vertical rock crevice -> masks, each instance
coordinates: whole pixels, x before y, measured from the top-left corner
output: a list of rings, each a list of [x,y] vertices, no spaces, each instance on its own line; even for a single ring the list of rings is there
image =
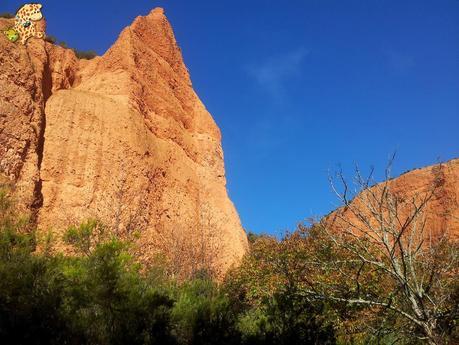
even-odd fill
[[[43,47],[45,57],[44,61],[38,60],[44,64],[38,68],[42,71],[36,77],[36,85],[39,90],[38,95],[41,115],[36,130],[36,144],[35,151],[37,158],[36,162],[37,166],[37,177],[34,184],[33,195],[33,200],[31,205],[32,211],[32,219],[36,224],[38,221],[38,213],[43,204],[43,196],[42,189],[43,183],[41,175],[41,166],[43,161],[45,141],[46,121],[46,106],[48,99],[52,96],[53,85],[51,63],[50,55],[48,50],[50,47],[45,43]]]

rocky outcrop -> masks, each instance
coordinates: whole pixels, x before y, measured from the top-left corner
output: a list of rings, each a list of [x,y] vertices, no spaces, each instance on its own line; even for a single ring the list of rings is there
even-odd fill
[[[0,38],[1,51],[0,100],[0,170],[17,182],[19,193],[26,206],[33,211],[40,229],[44,232],[51,228],[58,240],[66,225],[96,216],[109,222],[121,237],[135,230],[138,257],[146,263],[154,256],[157,248],[167,242],[170,250],[183,245],[174,242],[184,241],[191,247],[205,244],[217,252],[218,264],[223,271],[240,260],[247,248],[247,241],[236,211],[227,194],[220,130],[194,91],[171,28],[162,9],[155,9],[148,16],[136,18],[132,25],[123,30],[115,44],[103,56],[90,60],[78,60],[73,52],[41,40],[31,39],[25,48]],[[2,20],[0,26],[7,26],[8,21]],[[66,247],[60,243],[59,248],[65,251]]]
[[[72,51],[48,44],[40,40],[30,40],[31,44],[26,48],[10,42],[3,35],[0,39],[0,91],[0,171],[17,183],[17,191],[26,209],[33,210],[32,215],[36,215],[36,211],[41,207],[42,203],[40,169],[43,157],[45,121],[44,105],[53,92],[63,87],[70,87],[73,82],[73,78],[77,65],[77,60]],[[0,19],[0,28],[10,27],[14,24],[13,20]]]
[[[413,200],[419,206],[423,200],[428,200],[423,210],[423,219],[425,219],[425,236],[431,239],[435,239],[445,234],[451,239],[459,240],[459,158],[447,162],[410,171],[388,182],[387,187],[390,192],[397,200],[399,206],[397,208],[398,212],[397,216],[402,225],[413,210],[412,205]],[[371,196],[369,192],[373,192],[377,200],[382,194],[384,184],[378,184],[356,196],[351,202],[350,207],[341,207],[324,218],[323,222],[336,231],[350,230],[358,235],[363,232],[357,229],[368,229],[355,213],[363,214],[371,224],[379,226],[378,220],[374,217],[366,204],[376,205],[375,198]],[[387,212],[383,210],[379,213],[387,217]]]

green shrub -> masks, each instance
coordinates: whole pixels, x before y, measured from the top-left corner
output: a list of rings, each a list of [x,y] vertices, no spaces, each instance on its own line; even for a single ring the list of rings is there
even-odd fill
[[[139,272],[138,267],[126,251],[126,244],[116,240],[109,240],[98,244],[88,257],[73,260],[67,263],[65,270],[65,276],[68,283],[67,290],[66,315],[73,315],[72,328],[85,334],[86,338],[92,343],[103,344],[170,344],[174,342],[170,332],[170,312],[173,302],[169,296],[147,284]]]
[[[239,336],[235,327],[237,315],[233,311],[230,300],[222,292],[215,282],[208,279],[194,279],[178,286],[174,294],[176,302],[172,311],[172,315],[175,327],[175,334],[179,343],[184,344],[238,344]]]
[[[101,222],[95,219],[90,219],[77,226],[70,226],[67,230],[64,235],[64,241],[68,244],[72,245],[81,254],[90,255],[93,249],[104,239],[105,234],[105,228]]]
[[[2,18],[11,19],[15,17],[16,16],[12,13],[7,12],[3,12],[1,13],[0,14],[0,18]]]
[[[40,255],[34,255],[35,245],[35,236],[27,217],[21,217],[16,214],[13,201],[6,188],[0,186],[0,338],[4,344],[61,344],[72,332],[66,327],[66,321],[60,311],[62,300],[62,275],[58,268],[59,258]]]
[[[75,49],[74,48],[75,55],[80,59],[85,59],[89,60],[94,58],[98,55],[97,54],[95,51],[91,50],[83,51]]]
[[[45,37],[45,41],[50,42],[48,43],[56,44],[57,40],[57,38],[55,36],[51,35],[46,35]]]
[[[67,49],[69,48],[66,42],[64,41],[61,41],[57,42],[57,45],[63,48]]]
[[[78,59],[85,59],[89,60],[94,58],[98,56],[96,52],[93,50],[80,50],[73,48],[69,48],[68,44],[64,41],[59,41],[55,36],[51,35],[46,35],[45,40],[46,41],[53,44],[56,44],[61,47],[67,49],[72,49]]]

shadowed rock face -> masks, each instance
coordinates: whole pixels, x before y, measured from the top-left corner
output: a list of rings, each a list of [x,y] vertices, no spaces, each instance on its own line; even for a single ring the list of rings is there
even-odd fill
[[[425,237],[434,239],[446,233],[449,238],[459,241],[459,159],[454,159],[448,162],[419,169],[415,169],[389,181],[388,186],[390,193],[396,197],[400,205],[398,215],[399,221],[403,224],[412,211],[412,201],[419,205],[426,196],[432,194],[424,209],[424,215],[426,223],[424,233]],[[378,220],[370,214],[364,200],[373,200],[369,193],[372,192],[379,197],[385,185],[379,184],[356,196],[348,208],[344,207],[338,209],[325,217],[324,222],[333,229],[340,231],[349,230],[357,234],[362,234],[361,229],[368,229],[362,223],[354,210],[366,216],[372,225],[378,227]]]
[[[96,215],[114,224],[121,237],[130,229],[142,229],[136,239],[139,259],[149,263],[160,243],[167,237],[186,239],[190,242],[209,239],[217,253],[219,267],[224,271],[231,265],[238,262],[247,249],[247,240],[236,211],[227,194],[220,130],[194,91],[171,28],[162,9],[155,9],[148,16],[136,18],[130,27],[124,29],[116,42],[103,56],[90,60],[78,60],[72,51],[32,38],[24,48],[0,37],[0,170],[17,182],[18,194],[26,207],[32,210],[42,232],[52,227],[58,241],[64,226]],[[7,27],[10,21],[1,19],[0,26]],[[66,251],[66,247],[59,241],[58,249]]]

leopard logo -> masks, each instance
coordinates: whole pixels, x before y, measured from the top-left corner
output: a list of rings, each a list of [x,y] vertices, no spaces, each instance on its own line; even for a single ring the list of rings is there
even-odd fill
[[[25,45],[28,39],[32,37],[41,38],[45,38],[45,32],[38,30],[35,22],[40,21],[43,17],[41,12],[42,4],[25,4],[16,13],[14,29],[19,34],[20,38],[20,42]]]

